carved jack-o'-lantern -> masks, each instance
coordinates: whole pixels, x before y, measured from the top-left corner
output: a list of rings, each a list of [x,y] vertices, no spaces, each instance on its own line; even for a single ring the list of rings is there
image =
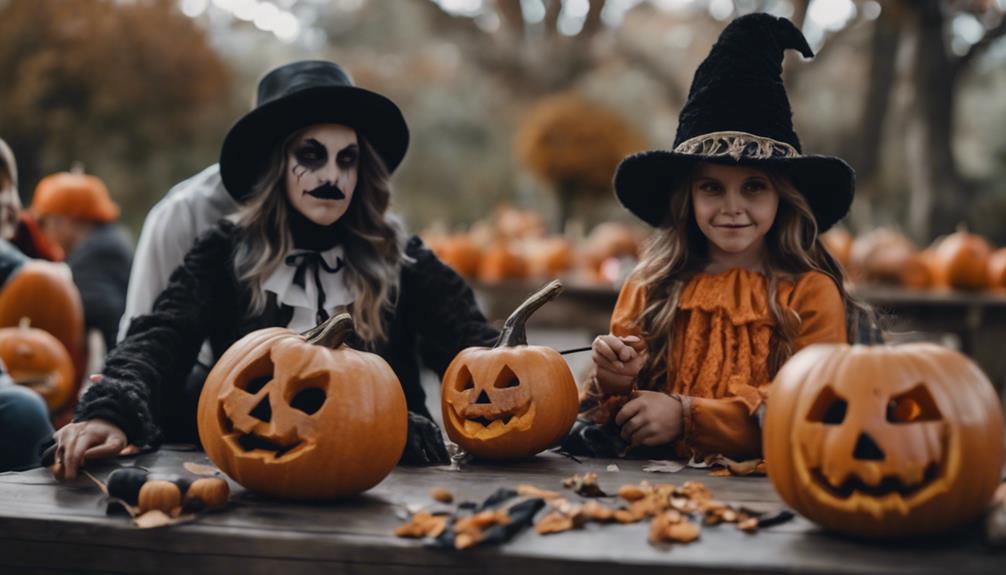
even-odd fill
[[[490,459],[507,459],[531,456],[549,447],[566,434],[574,422],[578,407],[577,390],[571,371],[562,356],[552,348],[526,345],[525,323],[531,314],[561,291],[562,283],[554,281],[522,304],[506,321],[499,339],[493,348],[467,348],[457,355],[444,374],[442,385],[442,410],[445,429],[450,439],[475,456]]]
[[[407,432],[407,407],[401,385],[389,365],[381,357],[341,345],[352,331],[352,320],[348,314],[337,315],[302,336],[283,328],[262,329],[247,335],[229,348],[208,376],[200,397],[198,417],[199,436],[209,458],[225,473],[248,489],[279,497],[302,499],[323,499],[355,495],[377,484],[394,468],[404,450]]]
[[[827,528],[854,535],[892,538],[928,534],[950,529],[980,516],[998,485],[1003,463],[1003,422],[999,401],[988,379],[968,358],[954,351],[931,344],[912,344],[894,347],[870,347],[837,345],[814,345],[793,356],[780,371],[771,388],[764,424],[763,444],[768,473],[782,499],[802,514]]]
[[[30,320],[23,318],[19,326],[0,329],[0,357],[14,382],[33,389],[43,397],[50,411],[56,411],[67,403],[72,397],[76,389],[73,363],[69,354],[61,342],[46,331],[30,327]]]

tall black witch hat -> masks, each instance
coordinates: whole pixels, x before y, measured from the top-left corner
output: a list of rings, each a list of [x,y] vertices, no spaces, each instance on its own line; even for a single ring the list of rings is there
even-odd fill
[[[786,49],[794,49],[809,58],[813,53],[802,33],[789,20],[765,14],[751,14],[737,19],[729,24],[695,74],[686,105],[681,113],[673,150],[653,150],[626,157],[618,167],[614,180],[615,192],[621,203],[639,218],[654,226],[666,225],[669,207],[668,194],[674,190],[674,182],[688,176],[697,161],[773,167],[784,172],[807,200],[817,220],[819,231],[828,229],[848,212],[854,194],[855,174],[851,167],[840,158],[802,154],[801,144],[792,124],[792,114],[782,79],[783,54]]]

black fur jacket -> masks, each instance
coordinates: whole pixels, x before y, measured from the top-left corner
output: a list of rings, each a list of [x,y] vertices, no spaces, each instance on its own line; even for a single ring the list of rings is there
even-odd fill
[[[216,358],[243,336],[257,329],[286,325],[290,316],[272,300],[262,315],[248,318],[249,291],[238,283],[233,270],[233,253],[240,236],[238,227],[224,219],[217,226],[199,238],[156,301],[152,313],[133,319],[127,335],[107,357],[101,380],[87,391],[77,409],[75,420],[107,419],[125,431],[131,445],[156,446],[163,440],[193,442],[196,436],[196,410],[203,379],[189,377],[203,341],[209,339]],[[402,266],[396,310],[387,317],[388,340],[372,349],[389,363],[401,382],[410,411],[429,417],[419,375],[419,360],[441,375],[458,351],[470,346],[492,345],[497,335],[476,305],[472,291],[460,276],[440,261],[416,236],[408,241],[405,252],[414,262]],[[362,350],[361,341],[350,339],[350,345]]]

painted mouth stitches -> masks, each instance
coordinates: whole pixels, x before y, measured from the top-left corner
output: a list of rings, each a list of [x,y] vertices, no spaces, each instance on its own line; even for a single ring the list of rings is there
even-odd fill
[[[880,497],[894,493],[898,493],[904,498],[914,495],[934,481],[939,475],[940,468],[938,463],[930,463],[926,468],[921,482],[914,485],[905,485],[898,476],[886,475],[878,485],[874,486],[868,485],[856,475],[851,475],[839,486],[832,485],[819,469],[813,469],[812,474],[818,484],[823,486],[835,497],[845,499],[849,497],[855,492],[870,496]]]

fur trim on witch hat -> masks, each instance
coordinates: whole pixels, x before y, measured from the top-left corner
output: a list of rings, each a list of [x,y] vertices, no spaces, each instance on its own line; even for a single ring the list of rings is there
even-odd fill
[[[616,171],[614,186],[619,201],[634,214],[653,226],[667,225],[669,194],[691,171],[696,162],[701,161],[779,169],[786,174],[806,199],[817,220],[819,232],[825,231],[847,214],[854,194],[855,176],[853,169],[840,158],[802,154],[801,144],[792,124],[792,115],[782,78],[782,62],[785,49],[794,49],[810,59],[813,53],[802,33],[789,20],[765,14],[752,14],[735,19],[724,30],[708,56],[696,71],[686,104],[681,114],[673,149],[642,152],[625,158]]]
[[[351,127],[368,140],[385,164],[389,172],[394,172],[404,158],[409,142],[409,130],[400,109],[387,97],[355,86],[348,73],[335,62],[316,60],[294,62],[275,69],[264,76],[258,86],[256,107],[236,122],[226,136],[221,150],[220,171],[225,188],[239,202],[246,198],[254,184],[268,167],[273,149],[292,133],[315,124],[334,123]]]

